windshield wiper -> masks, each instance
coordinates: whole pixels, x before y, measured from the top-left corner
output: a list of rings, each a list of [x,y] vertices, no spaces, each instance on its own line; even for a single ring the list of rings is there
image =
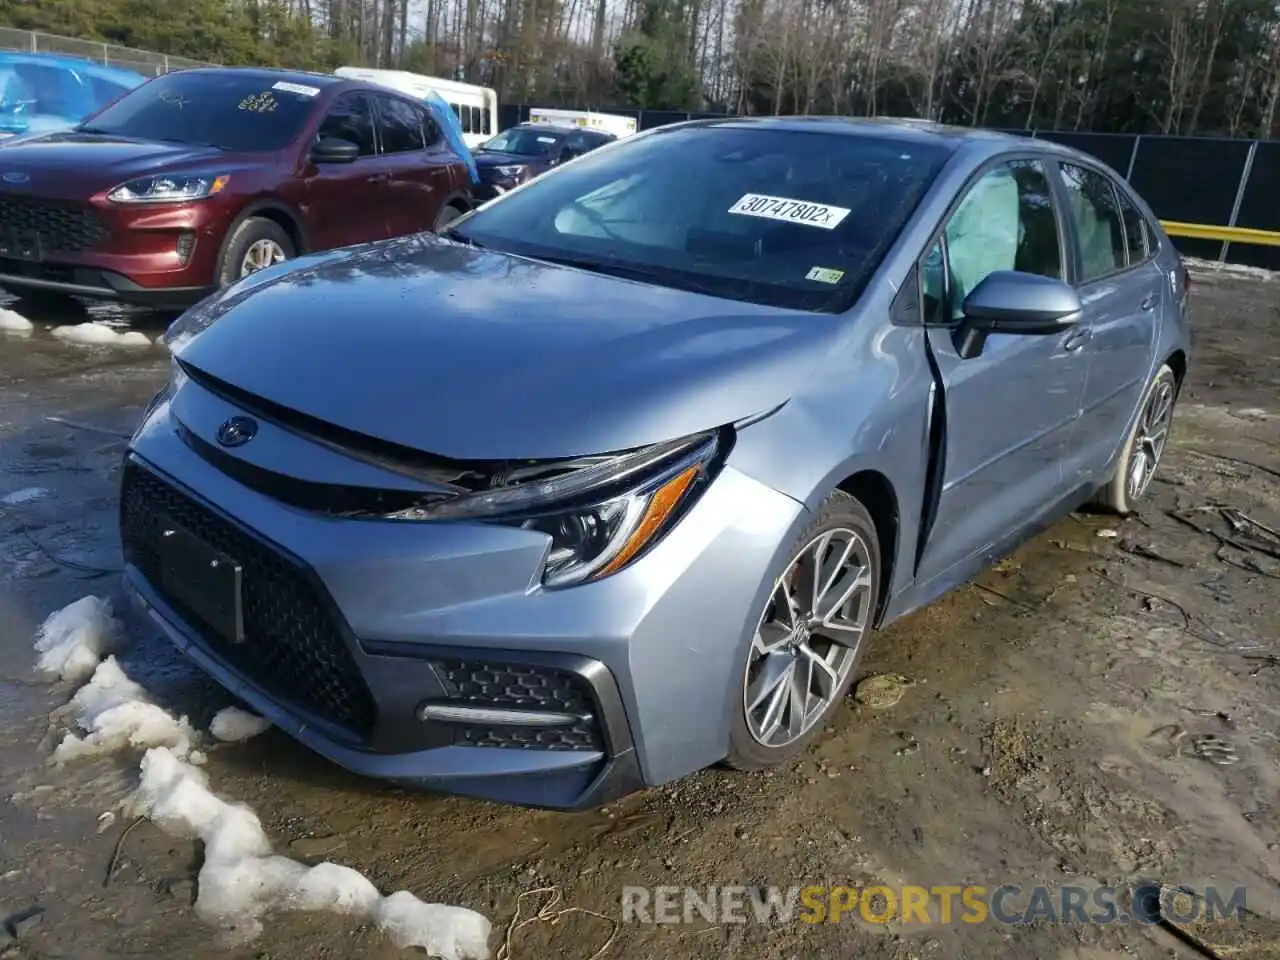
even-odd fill
[[[730,283],[754,287],[757,282],[745,278],[705,277],[686,271],[584,257],[538,254],[532,257],[545,262],[650,284],[721,297],[725,296],[725,284]]]

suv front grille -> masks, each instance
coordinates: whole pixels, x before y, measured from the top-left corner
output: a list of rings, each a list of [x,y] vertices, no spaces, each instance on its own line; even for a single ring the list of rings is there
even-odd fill
[[[0,192],[0,230],[28,236],[38,236],[41,250],[45,253],[75,253],[90,249],[107,238],[109,230],[96,211],[70,202],[62,202]]]
[[[458,660],[446,660],[435,663],[447,700],[472,706],[525,707],[557,712],[581,714],[584,718],[572,726],[550,728],[463,726],[457,731],[460,745],[528,749],[598,751],[602,749],[602,739],[589,686],[586,680],[573,672],[537,665],[520,665]]]
[[[244,642],[232,643],[208,629],[201,629],[201,637],[213,652],[265,690],[366,739],[376,723],[376,706],[351,652],[317,590],[294,563],[131,461],[125,465],[121,495],[121,535],[126,559],[145,575],[153,589],[160,590],[159,543],[166,518],[236,561],[243,569]],[[164,598],[197,629],[202,627],[197,618],[168,595]]]

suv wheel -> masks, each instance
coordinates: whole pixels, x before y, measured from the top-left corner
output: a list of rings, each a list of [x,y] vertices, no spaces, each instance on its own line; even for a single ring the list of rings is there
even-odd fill
[[[847,692],[874,621],[881,575],[878,539],[872,517],[860,502],[839,490],[828,497],[795,545],[789,565],[773,586],[737,683],[740,688],[730,732],[727,765],[744,771],[778,765],[795,757],[818,735]]]
[[[451,202],[443,207],[437,217],[434,230],[437,233],[443,232],[451,224],[462,216],[468,211]]]
[[[227,242],[218,276],[220,287],[228,286],[251,274],[294,257],[296,252],[293,242],[283,228],[272,220],[261,217],[250,217],[240,223]]]
[[[1167,444],[1178,391],[1176,375],[1170,366],[1165,363],[1157,372],[1145,392],[1139,412],[1117,459],[1114,476],[1097,494],[1096,501],[1101,507],[1121,515],[1127,515],[1133,512],[1149,487]]]

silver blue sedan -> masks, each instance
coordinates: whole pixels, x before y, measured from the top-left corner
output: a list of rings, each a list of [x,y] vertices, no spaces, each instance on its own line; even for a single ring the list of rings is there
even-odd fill
[[[254,275],[187,312],[170,331],[174,373],[134,436],[123,475],[121,520],[129,586],[157,624],[206,671],[299,740],[348,769],[387,780],[521,804],[578,809],[724,761],[746,770],[787,762],[818,735],[845,693],[877,629],[944,594],[1059,516],[1091,500],[1123,514],[1138,507],[1160,460],[1189,358],[1185,269],[1151,211],[1116,173],[1088,156],[1042,141],[916,123],[803,118],[693,122],[652,131],[573,160],[456,222],[447,231],[304,257]]]

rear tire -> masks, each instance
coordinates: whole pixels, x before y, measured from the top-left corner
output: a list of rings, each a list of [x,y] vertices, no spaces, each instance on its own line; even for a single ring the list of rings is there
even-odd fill
[[[814,741],[845,697],[873,627],[881,582],[881,556],[874,522],[862,503],[838,490],[828,497],[792,548],[790,564],[776,582],[740,669],[735,676],[734,706],[726,765],[739,770],[759,770],[791,761]]]
[[[448,228],[451,224],[462,216],[468,211],[463,208],[456,202],[451,202],[440,209],[434,228],[434,232],[441,233]]]
[[[1171,367],[1165,363],[1157,372],[1144,393],[1139,412],[1120,451],[1112,478],[1096,495],[1095,502],[1101,508],[1123,516],[1134,512],[1147,490],[1166,448],[1178,392],[1177,378]]]
[[[219,287],[226,287],[259,270],[293,258],[297,252],[294,243],[285,230],[276,222],[264,217],[249,217],[242,221],[234,230],[226,243],[217,277]]]

